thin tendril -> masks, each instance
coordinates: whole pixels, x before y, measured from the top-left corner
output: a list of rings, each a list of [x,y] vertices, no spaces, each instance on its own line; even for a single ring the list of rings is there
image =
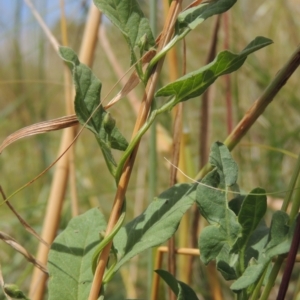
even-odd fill
[[[226,189],[216,188],[198,181],[190,177],[186,174],[178,167],[173,164],[166,158],[163,158],[171,165],[175,168],[184,176],[191,181],[198,184],[208,188],[226,193],[227,191]],[[261,196],[266,195],[272,195],[279,194],[291,191],[289,190],[284,190],[280,191],[271,192],[261,193],[247,193],[247,195]],[[232,194],[240,195],[241,193],[240,192],[230,191],[231,195]],[[299,187],[296,187],[292,190],[300,189],[300,185]]]

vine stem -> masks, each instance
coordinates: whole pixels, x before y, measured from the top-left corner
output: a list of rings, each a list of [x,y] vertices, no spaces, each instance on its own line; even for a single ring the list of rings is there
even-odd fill
[[[277,259],[272,269],[267,283],[261,297],[261,300],[265,300],[268,299],[271,290],[273,286],[285,257],[285,255],[280,255]],[[286,211],[292,197],[292,193],[296,184],[296,182],[300,172],[300,154],[299,154],[296,166],[292,175],[289,185],[289,191],[286,195],[281,209],[282,211]],[[292,205],[292,210],[290,214],[290,223],[293,221],[299,209],[299,204],[300,206],[299,199],[298,201],[294,201]],[[290,268],[293,263],[294,258],[292,258],[289,262],[290,265],[288,265]],[[298,249],[298,246],[295,248]],[[295,235],[294,233],[294,237],[295,239]],[[292,251],[292,247],[291,245],[291,249]]]
[[[111,213],[106,230],[106,236],[112,231],[120,216],[128,184],[135,159],[138,150],[139,142],[137,142],[136,146],[124,165],[122,174],[118,183],[117,189]],[[148,80],[143,99],[133,133],[133,139],[146,122],[151,106],[154,94],[164,59],[164,56],[162,58],[153,70]],[[89,297],[89,300],[97,300],[101,289],[102,281],[110,251],[112,244],[112,240],[103,250],[100,256],[98,264],[95,273]],[[173,33],[173,27],[181,6],[181,0],[173,0],[170,6],[170,9],[164,27],[158,48],[159,52],[170,40]]]

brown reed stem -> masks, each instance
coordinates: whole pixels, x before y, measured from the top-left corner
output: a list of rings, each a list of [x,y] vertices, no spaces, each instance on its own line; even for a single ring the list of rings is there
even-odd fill
[[[134,163],[139,144],[138,143],[130,156],[125,163],[122,174],[118,183],[117,189],[111,213],[106,230],[106,235],[112,231],[120,216],[122,209],[128,184]],[[144,95],[134,129],[132,137],[134,137],[147,120],[156,87],[164,59],[161,59],[152,72],[147,84]],[[89,300],[97,300],[100,290],[104,273],[112,243],[111,241],[103,250],[100,256],[98,264],[95,273],[89,297]],[[158,47],[159,52],[168,42],[170,40],[173,33],[173,27],[177,16],[180,10],[181,0],[174,0],[171,4],[167,20],[166,20],[160,41]]]

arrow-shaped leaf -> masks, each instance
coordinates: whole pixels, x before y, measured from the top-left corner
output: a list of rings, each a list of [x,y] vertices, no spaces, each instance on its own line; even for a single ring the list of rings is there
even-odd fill
[[[196,185],[186,184],[177,184],[164,192],[155,199],[142,214],[121,228],[114,239],[114,244],[120,256],[120,260],[115,267],[115,272],[126,262],[131,258],[146,249],[159,245],[169,239],[175,232],[183,215],[187,210],[195,201],[195,191]]]
[[[178,27],[180,31],[186,30],[188,28],[192,30],[201,23],[208,18],[214,15],[223,13],[230,9],[236,2],[238,0],[216,0],[214,1],[210,1],[210,3],[204,3],[199,5],[195,7],[192,7],[183,12],[179,14],[177,21],[178,21]]]
[[[117,127],[112,128],[109,134],[105,128],[105,117],[108,114],[100,103],[100,94],[102,85],[100,81],[86,65],[81,64],[76,54],[72,49],[65,47],[60,47],[59,52],[62,58],[71,68],[76,91],[75,102],[75,110],[78,120],[82,125],[86,124],[86,127],[94,133],[99,144],[107,164],[112,174],[114,174],[114,168],[116,164],[110,148],[121,150],[126,150],[128,143],[117,128]],[[98,109],[98,111],[94,111]]]
[[[264,189],[259,188],[255,188],[246,197],[243,202],[238,216],[238,220],[242,227],[242,235],[237,241],[236,246],[240,248],[244,248],[249,240],[252,234],[265,214],[267,209],[267,201]],[[256,195],[260,193],[262,195]]]
[[[219,76],[233,72],[241,67],[249,54],[258,50],[272,43],[271,40],[264,37],[258,37],[250,43],[243,51],[238,54],[235,54],[227,50],[220,53],[218,55],[212,62],[196,71],[190,73],[169,84],[158,90],[155,96],[158,97],[162,96],[165,97],[174,96],[175,98],[173,105],[201,95]]]

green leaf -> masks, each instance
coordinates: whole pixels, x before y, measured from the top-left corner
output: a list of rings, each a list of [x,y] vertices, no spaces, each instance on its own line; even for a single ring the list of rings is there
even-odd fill
[[[131,63],[135,63],[137,60],[134,50],[135,47],[143,45],[146,50],[155,45],[155,41],[148,20],[144,15],[138,4],[138,1],[134,0],[94,0],[95,5],[101,10],[122,33],[125,39],[128,44],[131,51]],[[145,38],[147,43],[145,44]]]
[[[104,127],[104,121],[107,114],[100,102],[101,83],[99,80],[86,65],[80,63],[76,54],[72,49],[65,47],[60,47],[59,52],[62,58],[71,68],[76,91],[75,102],[75,111],[79,122],[83,125],[87,122],[86,127],[94,133],[99,144],[107,164],[112,174],[113,174],[116,163],[111,152],[111,148],[125,151],[128,145],[126,140],[115,126],[108,134]],[[89,117],[93,114],[92,118],[89,121]],[[97,112],[94,111],[98,108]]]
[[[265,260],[264,262],[257,264],[255,264],[248,266],[242,276],[237,279],[231,286],[230,288],[235,291],[238,291],[246,288],[252,284],[259,280],[260,277],[269,263],[269,260]]]
[[[63,60],[69,65],[72,72],[76,91],[75,104],[75,108],[76,114],[80,123],[83,124],[88,120],[91,115],[100,103],[100,94],[102,85],[98,78],[96,77],[88,67],[80,63],[76,54],[72,49],[65,47],[60,47],[59,52]],[[100,133],[102,114],[97,111],[91,119],[87,124],[86,127],[96,134]]]
[[[256,259],[257,261],[260,255],[261,255],[268,241],[269,228],[268,228],[265,223],[263,219],[257,227],[250,237],[246,247],[245,260],[245,265],[247,265],[252,258]]]
[[[115,272],[127,261],[134,256],[145,250],[161,244],[170,238],[175,232],[183,215],[187,210],[195,201],[195,184],[178,184],[165,191],[156,198],[141,215],[137,217],[120,229],[114,239],[114,244],[120,256],[120,260],[115,267]]]
[[[208,264],[212,260],[216,259],[220,253],[223,259],[221,252],[223,247],[227,247],[232,248],[238,237],[240,233],[241,229],[236,216],[230,209],[226,209],[226,214],[224,215],[224,219],[220,219],[218,224],[208,226],[203,229],[200,235],[199,241],[200,257],[204,264]],[[228,264],[231,265],[231,261],[227,261]]]
[[[238,257],[238,255],[234,253],[231,252],[231,248],[228,243],[225,243],[218,255],[217,254],[216,260],[216,264],[217,268],[220,272],[226,281],[227,280],[233,280],[237,278],[235,267]]]
[[[282,211],[278,211],[273,214],[272,219],[271,225],[269,233],[269,241],[264,251],[266,256],[271,259],[275,256],[286,253],[289,251],[292,240],[294,229],[295,231],[295,219],[291,226],[289,226],[290,219],[288,214]]]
[[[223,173],[225,181],[226,186],[231,186],[235,184],[237,180],[238,174],[238,167],[236,163],[233,159],[229,150],[224,144],[219,142],[216,142],[212,145],[209,157],[209,161],[211,165],[215,166]]]
[[[220,220],[225,217],[226,201],[226,196],[225,192],[218,189],[217,188],[220,182],[220,176],[217,169],[214,169],[205,176],[201,181],[197,188],[197,195],[196,202],[200,211],[201,215],[211,224],[219,224]]]
[[[199,244],[198,244],[200,251],[200,259],[204,262],[202,263],[207,264],[212,260],[216,259],[216,258],[220,253],[226,242],[226,236],[224,236],[224,232],[220,231],[218,227],[214,226],[206,226],[201,232],[199,239]]]
[[[175,32],[174,36],[170,42],[152,59],[145,73],[146,74],[145,78],[149,78],[151,70],[156,63],[177,43],[181,40],[192,30],[198,25],[208,18],[214,15],[223,13],[229,9],[237,0],[214,0],[212,1],[206,1],[210,3],[202,3],[196,7],[192,7],[183,12],[178,15],[177,20],[175,26]]]
[[[180,281],[176,279],[173,275],[168,272],[164,270],[155,270],[156,273],[165,281],[175,294],[177,296],[177,300],[198,300],[198,298],[196,294],[193,289],[183,282]]]
[[[225,179],[226,185],[234,185],[237,178],[237,167],[228,150],[222,143],[215,143],[212,147],[210,157],[210,163],[217,167],[205,176],[197,187],[196,202],[199,208],[201,215],[207,220],[210,225],[203,229],[200,235],[199,241],[200,257],[203,262],[207,264],[212,260],[216,259],[218,268],[221,272],[225,279],[235,279],[236,275],[234,267],[236,258],[236,255],[230,253],[232,247],[241,233],[241,227],[237,220],[237,216],[232,210],[228,208],[227,193],[223,190],[217,188],[222,185],[221,178]]]
[[[289,229],[289,217],[287,213],[283,211],[277,211],[273,213],[269,234],[269,241],[266,250],[268,250],[275,246],[276,246],[282,242],[285,238],[288,233]]]
[[[228,205],[231,210],[234,211],[235,214],[238,215],[244,199],[246,197],[243,195],[236,195],[235,197],[228,202]]]
[[[257,227],[259,223],[264,216],[266,212],[267,208],[267,199],[265,194],[265,190],[260,188],[254,188],[244,200],[241,207],[240,211],[238,215],[238,220],[242,227],[242,236],[238,239],[236,244],[239,249],[245,247],[250,237]],[[251,195],[253,194],[263,194],[261,195]]]
[[[106,224],[104,216],[100,213],[99,209],[95,208],[88,211],[84,214],[74,218],[70,221],[67,227],[62,233],[58,235],[51,247],[49,254],[48,265],[48,269],[50,274],[49,289],[49,300],[58,300],[56,299],[72,300],[79,299],[77,300],[88,299],[89,292],[91,287],[93,276],[91,266],[93,251],[94,247],[100,242],[98,233],[106,229]]]
[[[293,235],[295,228],[295,220],[292,225],[293,226],[288,226],[289,220],[289,216],[285,212],[281,211],[276,211],[273,215],[271,225],[269,232],[269,241],[262,251],[261,247],[264,242],[265,238],[261,239],[262,243],[258,243],[260,244],[258,248],[259,254],[258,260],[253,264],[249,264],[242,276],[231,286],[231,290],[232,289],[236,291],[246,288],[257,281],[260,277],[272,259],[274,257],[283,254],[287,253],[289,251]]]
[[[190,73],[163,87],[156,92],[155,97],[167,97],[174,96],[175,99],[172,105],[174,106],[178,103],[201,95],[219,76],[233,72],[241,67],[249,54],[258,50],[272,43],[272,40],[262,37],[258,37],[250,43],[243,51],[238,54],[235,54],[227,50],[220,53],[218,55],[212,62],[196,71]]]
[[[179,31],[182,31],[188,29],[192,30],[193,29],[205,20],[211,16],[223,13],[230,9],[236,2],[238,0],[218,0],[214,1],[211,1],[208,3],[201,4],[195,7],[192,7],[183,12],[178,15],[177,24]]]

